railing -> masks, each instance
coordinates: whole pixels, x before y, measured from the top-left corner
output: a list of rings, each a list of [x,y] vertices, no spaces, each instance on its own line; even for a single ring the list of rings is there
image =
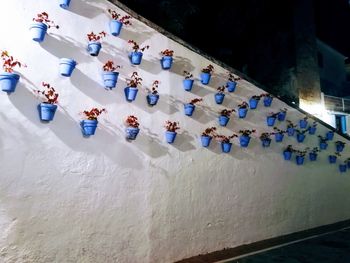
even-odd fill
[[[324,102],[326,110],[342,112],[350,113],[350,99],[346,99],[344,98],[327,95],[324,95]]]

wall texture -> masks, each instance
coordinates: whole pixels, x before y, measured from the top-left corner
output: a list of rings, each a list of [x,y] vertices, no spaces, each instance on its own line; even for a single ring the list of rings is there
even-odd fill
[[[16,92],[10,95],[0,92],[0,183],[0,262],[131,262],[171,262],[195,255],[253,242],[350,218],[350,178],[348,174],[339,174],[337,165],[327,164],[327,154],[334,152],[334,144],[330,144],[329,151],[321,153],[317,163],[306,162],[302,167],[283,160],[281,151],[289,143],[301,149],[318,145],[316,136],[308,136],[303,144],[297,144],[295,138],[286,138],[282,144],[272,143],[271,148],[263,149],[258,138],[254,138],[247,149],[240,148],[235,140],[231,154],[223,154],[215,141],[208,150],[199,145],[199,134],[208,126],[217,125],[217,112],[224,107],[236,107],[239,102],[264,91],[243,80],[235,93],[227,94],[223,106],[216,105],[213,98],[216,87],[225,83],[227,72],[217,65],[210,86],[202,86],[197,80],[191,94],[182,89],[182,70],[190,70],[197,76],[210,61],[172,41],[140,22],[133,20],[133,26],[124,29],[120,37],[107,36],[99,57],[90,57],[86,51],[86,32],[106,30],[109,19],[106,10],[111,4],[101,0],[86,1],[73,0],[69,11],[60,9],[55,1],[37,0],[13,0],[5,2],[6,12],[0,16],[1,47],[26,63],[28,67],[20,70],[21,80]],[[144,88],[156,79],[160,80],[160,102],[151,109],[145,102],[145,89],[141,89],[135,102],[127,103],[124,97],[125,78],[135,70],[144,78]],[[39,101],[33,94],[32,90],[40,87],[42,80],[51,83],[60,93],[59,109],[52,123],[40,123],[36,107]],[[263,131],[268,131],[265,122],[266,114],[287,106],[275,98],[272,108],[260,107],[249,112],[246,119],[231,118],[228,127],[219,129],[220,133],[226,134],[243,129],[254,128],[258,130],[256,137]],[[61,29],[51,29],[42,45],[30,40],[28,28],[35,14],[46,10]],[[107,108],[108,113],[102,116],[96,135],[87,139],[82,137],[79,126],[80,112],[95,106]],[[111,91],[103,89],[100,74],[102,64],[110,58],[123,66],[117,88]],[[129,38],[151,46],[139,67],[131,66],[127,58]],[[141,131],[136,141],[130,143],[124,139],[124,119],[129,113],[138,116],[141,123]],[[70,79],[58,75],[58,62],[61,57],[72,57],[80,63]],[[174,145],[165,143],[163,123],[167,119],[180,122],[181,129]],[[175,63],[170,71],[160,70],[159,51],[166,48],[175,49]],[[204,101],[197,109],[193,117],[183,115],[183,103],[195,97],[203,97]],[[290,107],[287,118],[295,121],[303,116]],[[327,129],[319,125],[318,133],[323,135]],[[285,123],[280,123],[278,127],[285,128]]]

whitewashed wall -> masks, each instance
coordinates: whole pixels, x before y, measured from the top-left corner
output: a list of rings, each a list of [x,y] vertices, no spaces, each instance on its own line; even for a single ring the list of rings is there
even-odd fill
[[[208,150],[199,145],[199,135],[205,127],[216,125],[217,112],[224,107],[234,107],[248,96],[264,92],[244,80],[234,94],[227,94],[223,106],[215,105],[213,97],[214,89],[225,82],[226,71],[217,66],[210,86],[204,87],[197,81],[192,93],[186,93],[182,87],[182,70],[190,70],[196,75],[211,62],[170,40],[135,19],[132,26],[124,29],[120,37],[107,37],[103,43],[103,50],[97,58],[87,55],[85,34],[91,31],[107,30],[108,17],[106,11],[110,4],[101,0],[86,1],[74,0],[69,11],[60,9],[56,1],[38,0],[10,0],[1,4],[6,10],[0,17],[1,47],[26,63],[28,67],[20,70],[21,81],[14,94],[0,93],[0,245],[0,262],[126,262],[135,263],[156,262],[165,263],[204,253],[253,242],[350,218],[350,174],[339,174],[337,166],[328,164],[326,158],[334,150],[321,154],[320,161],[299,167],[292,162],[283,161],[281,149],[290,143],[301,149],[294,138],[288,138],[281,144],[272,143],[271,148],[263,149],[258,139],[253,139],[248,149],[240,149],[236,140],[230,154],[222,154],[218,144],[214,142]],[[126,103],[124,96],[125,78],[135,70],[139,71],[146,87],[156,79],[161,80],[159,105],[151,108],[146,105],[145,91],[139,92],[136,102]],[[42,80],[51,83],[60,93],[59,109],[53,122],[46,124],[39,121],[36,106],[39,102],[30,90],[40,87]],[[258,110],[250,111],[244,121],[233,116],[227,128],[220,128],[220,132],[227,135],[233,130],[256,128],[260,133],[268,130],[265,124],[265,117],[268,112],[287,106],[276,99],[271,109],[260,106]],[[34,43],[30,38],[28,28],[35,13],[45,11],[62,27],[58,30],[52,29],[43,44]],[[88,139],[82,137],[79,126],[80,112],[94,106],[107,107],[108,113],[101,117],[96,135]],[[100,77],[101,66],[107,59],[112,59],[123,66],[117,88],[111,91],[102,89]],[[152,46],[146,53],[140,67],[131,66],[127,58],[128,38]],[[138,116],[141,123],[141,131],[136,141],[130,143],[125,140],[123,119],[130,114]],[[174,145],[165,144],[163,123],[167,119],[180,122],[181,130]],[[80,63],[70,79],[58,75],[58,62],[60,57],[72,57]],[[161,71],[158,52],[166,48],[175,49],[175,65],[171,71]],[[183,103],[199,95],[205,99],[192,118],[183,115]],[[291,108],[287,118],[296,120],[303,116]],[[317,146],[317,137],[308,136],[305,141],[308,146]],[[324,134],[327,128],[319,127],[319,133]]]

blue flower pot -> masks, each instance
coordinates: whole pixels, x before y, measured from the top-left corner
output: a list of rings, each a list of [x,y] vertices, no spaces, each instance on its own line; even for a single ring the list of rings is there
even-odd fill
[[[277,116],[278,121],[284,121],[286,117],[286,112],[279,112]]]
[[[271,139],[263,139],[262,141],[261,139],[262,144],[262,148],[263,147],[266,148],[264,147],[269,147],[271,142]]]
[[[315,153],[311,153],[313,152],[309,153],[309,160],[312,161],[316,161],[317,159],[317,154]]]
[[[59,67],[60,73],[62,76],[69,77],[71,76],[74,69],[75,69],[76,63],[73,59],[63,58],[61,60],[60,58]]]
[[[220,115],[218,119],[219,119],[219,122],[220,126],[226,126],[229,120],[229,117],[228,117],[224,115]]]
[[[232,143],[221,143],[221,146],[222,152],[227,153],[229,153],[231,151]]]
[[[60,0],[60,4],[59,4],[61,8],[66,9],[68,9],[70,4],[71,0]]]
[[[211,74],[209,73],[201,73],[201,83],[205,85],[209,84],[209,82],[211,78]]]
[[[31,35],[33,40],[37,42],[43,42],[48,28],[46,24],[38,22],[34,22],[36,23],[31,24],[30,29]]]
[[[160,59],[162,69],[167,70],[171,68],[173,61],[173,57],[171,56],[163,56],[161,60]]]
[[[93,42],[89,42],[87,50],[91,56],[98,56],[99,53],[102,47],[101,43],[100,42],[96,42],[92,41]]]
[[[264,97],[263,102],[265,107],[270,107],[272,103],[273,98],[269,97]]]
[[[124,24],[116,20],[111,20],[109,24],[110,33],[114,36],[118,36],[120,33],[123,25]]]
[[[328,157],[329,163],[336,163],[337,157],[338,156],[333,155],[329,155]]]
[[[287,132],[288,136],[294,136],[295,130],[294,128],[287,128]]]
[[[239,137],[240,145],[240,146],[245,148],[248,147],[250,140],[251,137],[242,135],[242,136]]]
[[[299,121],[299,125],[301,129],[305,129],[307,127],[308,123],[308,121],[303,119],[302,119],[300,120]]]
[[[292,152],[288,151],[284,151],[283,154],[285,160],[290,160],[292,156]]]
[[[159,99],[159,95],[157,94],[148,94],[146,98],[147,98],[147,103],[151,106],[152,106],[156,105]]]
[[[218,104],[222,104],[225,96],[225,94],[220,93],[216,93],[215,96],[215,102]]]
[[[332,131],[328,131],[326,134],[327,141],[328,140],[333,140],[334,134],[334,132]]]
[[[296,164],[299,165],[303,165],[304,161],[304,157],[302,156],[296,156]]]
[[[347,164],[347,168],[349,168],[350,170],[350,161],[348,161]]]
[[[130,102],[135,100],[138,92],[138,88],[130,87],[126,87],[124,90],[126,100]]]
[[[305,137],[305,135],[303,134],[297,134],[297,142],[302,143],[304,141]]]
[[[228,81],[226,84],[226,85],[228,92],[234,92],[236,88],[237,84],[237,82],[233,81]]]
[[[208,136],[201,136],[201,143],[203,147],[209,147],[210,143],[212,139],[212,137]]]
[[[131,52],[129,58],[130,56],[130,60],[133,65],[140,65],[142,60],[143,54],[142,52]]]
[[[126,130],[126,139],[131,140],[135,140],[138,134],[140,129],[139,128],[131,127],[127,127]]]
[[[187,103],[189,104],[184,104],[184,107],[185,115],[189,116],[193,116],[192,115],[195,109],[195,105],[191,104]]]
[[[2,91],[9,93],[11,93],[15,91],[17,84],[20,78],[20,75],[13,73],[7,73],[5,72],[0,74],[0,86]]]
[[[338,152],[342,152],[344,148],[344,145],[338,144],[336,144],[336,151]]]
[[[274,117],[268,116],[266,120],[267,121],[267,125],[270,126],[274,126],[276,118],[277,117]]]
[[[238,110],[238,114],[239,118],[245,118],[247,114],[248,110],[247,108],[239,108]]]
[[[327,143],[323,142],[321,142],[319,146],[321,150],[323,150],[327,149],[328,145]]]
[[[41,121],[52,121],[54,117],[57,107],[57,105],[53,104],[46,103],[42,103],[38,105],[39,115]]]
[[[183,82],[183,86],[185,91],[191,91],[193,86],[194,80],[190,79],[184,79]]]
[[[171,144],[172,143],[175,141],[177,133],[176,132],[166,131],[165,135],[167,143]]]
[[[119,74],[118,72],[112,72],[104,71],[102,74],[103,81],[104,83],[104,87],[111,89],[116,87],[117,82]]]
[[[317,129],[316,127],[312,126],[310,127],[309,128],[309,133],[310,135],[314,135]]]
[[[249,100],[249,105],[250,109],[256,109],[258,105],[259,102],[260,101],[252,98]]]
[[[345,164],[339,164],[339,171],[342,173],[346,172],[347,168],[347,165]]]
[[[84,136],[89,136],[94,135],[97,127],[98,121],[96,120],[84,120],[80,123],[82,130],[82,132]]]
[[[276,133],[275,136],[275,142],[282,142],[284,137],[284,134],[278,133]]]

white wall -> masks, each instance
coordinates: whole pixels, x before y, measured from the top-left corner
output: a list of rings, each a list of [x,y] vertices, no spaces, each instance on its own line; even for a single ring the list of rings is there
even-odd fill
[[[131,262],[171,262],[199,254],[261,240],[350,218],[350,175],[338,173],[337,166],[328,164],[326,158],[333,149],[320,155],[320,161],[299,167],[292,162],[283,161],[281,149],[290,143],[301,149],[294,138],[288,138],[280,145],[273,143],[271,148],[263,149],[258,139],[253,139],[248,149],[240,149],[236,140],[231,154],[222,154],[218,144],[214,142],[208,150],[199,146],[199,135],[204,128],[216,124],[217,112],[224,107],[216,105],[213,98],[214,88],[224,83],[226,71],[218,66],[210,86],[201,86],[197,81],[192,93],[184,93],[181,82],[183,69],[193,71],[196,76],[211,62],[170,40],[140,22],[133,20],[133,26],[124,29],[120,37],[109,36],[103,43],[102,53],[96,58],[87,55],[85,33],[106,29],[109,19],[105,11],[111,5],[104,1],[90,1],[74,0],[69,11],[60,9],[55,1],[39,0],[14,0],[3,3],[7,10],[0,17],[1,47],[26,63],[28,67],[20,70],[21,81],[14,94],[0,93],[0,183],[0,262]],[[161,96],[159,104],[152,108],[146,106],[145,91],[139,92],[136,102],[126,103],[123,93],[126,78],[136,69],[143,78],[146,86],[159,78]],[[60,106],[53,122],[46,124],[39,122],[36,106],[39,102],[30,90],[40,87],[42,80],[51,83],[60,93]],[[256,128],[259,134],[268,130],[265,124],[265,115],[287,106],[276,99],[271,109],[260,106],[258,110],[250,111],[243,121],[234,116],[227,127],[219,131],[227,135],[233,130]],[[62,27],[58,30],[52,29],[42,45],[30,40],[28,29],[34,14],[45,10]],[[106,107],[109,113],[101,117],[96,135],[88,139],[83,138],[79,129],[80,111],[95,106]],[[101,65],[109,58],[124,66],[116,90],[107,91],[102,88],[100,78]],[[151,46],[140,67],[130,66],[127,56],[129,38]],[[264,92],[248,82],[243,81],[235,94],[227,94],[224,103],[225,107],[233,107],[251,95]],[[141,122],[141,131],[136,141],[130,143],[125,140],[123,120],[129,114],[136,114]],[[167,119],[180,121],[181,130],[174,145],[165,144],[163,124]],[[60,57],[72,57],[80,63],[70,79],[58,75],[58,62]],[[175,49],[175,64],[171,72],[160,70],[159,51],[166,48]],[[204,101],[192,118],[184,116],[182,103],[199,96],[203,97]],[[296,120],[303,116],[291,108],[287,118]],[[317,137],[308,136],[305,142],[310,146],[317,146]],[[324,134],[327,128],[319,127],[319,133]]]

